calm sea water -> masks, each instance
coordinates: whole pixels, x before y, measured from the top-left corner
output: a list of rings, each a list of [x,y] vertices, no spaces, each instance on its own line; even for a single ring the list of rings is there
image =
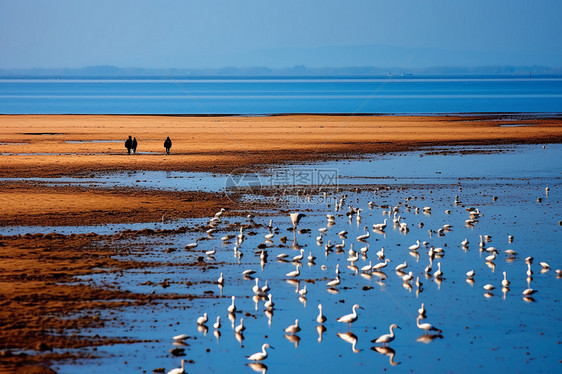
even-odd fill
[[[135,79],[130,80],[62,79],[0,79],[0,114],[249,114],[253,115],[279,113],[445,113],[506,112],[549,113],[562,111],[562,79],[409,79],[389,77],[385,79],[354,79],[350,78],[318,79],[215,79],[163,80]]]

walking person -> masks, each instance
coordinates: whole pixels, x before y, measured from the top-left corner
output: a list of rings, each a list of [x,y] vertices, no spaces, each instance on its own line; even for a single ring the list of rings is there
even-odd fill
[[[132,145],[133,143],[132,136],[129,135],[128,139],[125,142],[125,147],[127,148],[128,154],[131,154]]]
[[[170,150],[172,146],[172,142],[169,136],[168,136],[164,143],[164,146],[166,150],[166,154],[170,155]]]
[[[138,145],[136,138],[137,137],[133,137],[132,144],[131,148],[134,154],[136,154],[137,145]]]

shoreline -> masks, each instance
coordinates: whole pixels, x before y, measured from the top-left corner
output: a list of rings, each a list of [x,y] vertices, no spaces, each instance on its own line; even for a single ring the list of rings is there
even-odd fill
[[[258,170],[268,166],[299,162],[315,162],[382,153],[414,150],[430,146],[528,144],[562,143],[562,118],[540,118],[493,116],[360,116],[298,115],[254,117],[105,116],[99,115],[0,115],[0,178],[38,178],[68,176],[83,176],[93,172],[154,171],[178,171],[220,173],[228,174],[240,169]],[[48,186],[36,181],[11,181],[0,181],[4,193],[0,195],[4,216],[0,222],[1,226],[26,225],[56,226],[87,222],[91,224],[122,222],[147,222],[159,220],[166,211],[173,217],[181,218],[200,217],[213,214],[216,208],[225,203],[217,193],[187,193],[120,188],[105,190],[100,188],[71,186],[59,187]],[[123,143],[128,134],[138,137],[140,154],[128,155]],[[173,142],[171,155],[164,154],[163,141],[169,135]],[[200,206],[195,203],[199,200],[206,202]]]

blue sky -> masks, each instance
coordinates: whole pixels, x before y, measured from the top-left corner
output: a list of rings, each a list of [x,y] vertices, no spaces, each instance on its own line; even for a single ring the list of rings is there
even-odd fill
[[[78,67],[108,64],[123,67],[157,67],[152,57],[167,67],[188,68],[246,67],[253,66],[285,67],[301,64],[313,67],[370,66],[402,66],[409,67],[444,66],[525,65],[562,66],[562,0],[389,0],[385,1],[363,0],[336,1],[328,0],[252,0],[152,1],[142,0],[120,1],[91,0],[13,1],[5,0],[0,3],[0,68],[45,68]]]

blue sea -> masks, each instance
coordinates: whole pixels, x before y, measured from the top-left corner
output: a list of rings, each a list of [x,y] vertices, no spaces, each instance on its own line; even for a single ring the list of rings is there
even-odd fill
[[[234,79],[200,78],[175,80],[153,79],[0,79],[0,114],[223,114],[262,115],[282,113],[346,113],[357,114],[384,113],[403,114],[520,112],[529,113],[549,113],[562,112],[562,78],[434,78],[430,79],[393,77],[373,79],[339,78],[238,78]]]

